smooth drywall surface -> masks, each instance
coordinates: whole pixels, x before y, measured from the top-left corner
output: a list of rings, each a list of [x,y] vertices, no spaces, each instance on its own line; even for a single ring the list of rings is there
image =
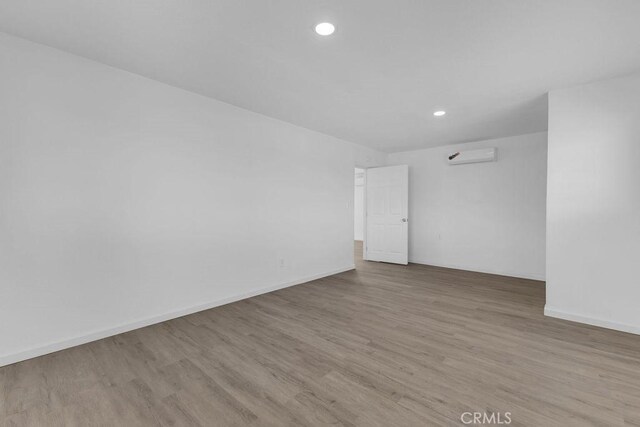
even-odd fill
[[[545,276],[545,215],[547,136],[545,132],[393,154],[389,156],[390,164],[408,164],[410,173],[409,220],[409,257],[411,262],[543,280]],[[497,162],[457,165],[448,165],[448,156],[457,151],[477,149],[486,147],[497,147]]]
[[[355,168],[355,175],[354,198],[354,240],[361,241],[363,240],[364,230],[364,187],[365,181],[364,176],[365,172],[364,169]]]
[[[640,73],[628,77],[550,92],[547,236],[547,266],[548,272],[546,314],[569,319],[632,332],[640,333],[640,277],[638,273],[638,264],[640,260]]]
[[[355,165],[370,166],[383,163],[386,155],[65,53],[0,33],[0,365],[202,308],[353,267],[353,193]]]

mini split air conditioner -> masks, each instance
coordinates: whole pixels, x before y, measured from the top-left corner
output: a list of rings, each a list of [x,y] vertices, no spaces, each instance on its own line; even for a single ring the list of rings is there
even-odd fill
[[[448,161],[449,165],[468,164],[473,163],[488,162],[497,161],[497,149],[492,147],[493,148],[486,148],[473,150],[463,151],[452,153],[448,156]]]

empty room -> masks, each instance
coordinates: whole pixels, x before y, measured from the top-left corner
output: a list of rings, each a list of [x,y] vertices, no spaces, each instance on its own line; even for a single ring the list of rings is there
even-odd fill
[[[0,426],[640,426],[640,88],[640,0],[152,0],[0,0]]]

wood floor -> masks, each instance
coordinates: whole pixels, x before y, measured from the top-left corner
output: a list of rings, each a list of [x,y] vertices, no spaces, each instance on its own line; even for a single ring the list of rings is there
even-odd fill
[[[541,426],[594,425],[640,425],[640,337],[543,317],[544,283],[419,265],[398,266],[357,261],[357,270],[253,298],[28,361],[0,369],[0,425],[130,426],[145,425],[205,425],[302,426],[306,425],[389,426],[461,425],[460,415],[467,412],[508,413],[513,425]]]

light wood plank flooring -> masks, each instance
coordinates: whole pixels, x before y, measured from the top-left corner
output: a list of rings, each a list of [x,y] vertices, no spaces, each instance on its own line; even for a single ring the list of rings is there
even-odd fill
[[[544,284],[540,282],[419,265],[399,266],[357,261],[357,270],[234,303],[0,369],[0,425],[130,426],[145,425],[205,425],[296,426],[313,425],[384,426],[459,425],[462,412],[511,413],[512,425],[542,426],[593,425],[640,425],[640,337],[543,317]]]

